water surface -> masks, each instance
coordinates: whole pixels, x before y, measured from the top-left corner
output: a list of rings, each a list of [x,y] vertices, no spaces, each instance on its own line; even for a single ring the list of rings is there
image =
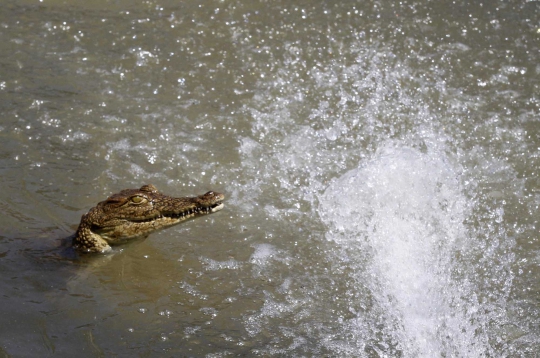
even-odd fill
[[[0,356],[210,356],[459,357],[535,357],[540,349],[540,251],[538,221],[540,198],[540,98],[539,2],[509,1],[455,4],[451,1],[341,1],[337,3],[314,1],[186,1],[3,1],[0,16],[0,167],[3,189],[0,193],[0,278],[1,301]],[[62,239],[73,233],[83,213],[112,193],[150,183],[171,196],[193,196],[213,189],[227,195],[225,210],[152,235],[147,240],[119,247],[112,256],[78,257],[61,247]]]

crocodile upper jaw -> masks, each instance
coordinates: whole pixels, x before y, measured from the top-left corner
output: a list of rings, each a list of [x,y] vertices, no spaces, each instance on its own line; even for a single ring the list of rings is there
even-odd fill
[[[138,189],[127,189],[111,196],[106,200],[100,203],[81,218],[80,224],[73,241],[75,247],[82,251],[89,252],[102,252],[110,250],[110,245],[122,243],[134,239],[148,236],[152,232],[174,225],[191,218],[216,212],[223,208],[224,195],[216,192],[211,191],[196,197],[176,198],[163,195],[152,185],[146,185]]]

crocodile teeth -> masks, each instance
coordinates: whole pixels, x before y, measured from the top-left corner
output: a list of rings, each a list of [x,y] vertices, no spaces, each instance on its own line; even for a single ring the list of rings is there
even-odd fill
[[[166,218],[181,219],[189,218],[195,215],[202,214],[209,214],[215,212],[219,210],[223,207],[223,203],[218,203],[208,207],[198,207],[189,209],[183,212],[178,213],[164,214],[160,214],[154,219],[148,219],[145,221],[151,221],[153,220]]]

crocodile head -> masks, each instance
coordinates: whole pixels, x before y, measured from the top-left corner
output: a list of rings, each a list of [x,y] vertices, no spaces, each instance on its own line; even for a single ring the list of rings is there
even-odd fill
[[[216,192],[211,191],[199,196],[178,198],[167,196],[159,192],[156,187],[150,184],[137,189],[127,189],[112,195],[104,201],[99,203],[82,216],[80,224],[73,240],[73,246],[83,252],[105,252],[111,250],[110,245],[119,244],[134,239],[147,237],[150,233],[179,223],[190,218],[215,212],[223,208],[224,195]]]

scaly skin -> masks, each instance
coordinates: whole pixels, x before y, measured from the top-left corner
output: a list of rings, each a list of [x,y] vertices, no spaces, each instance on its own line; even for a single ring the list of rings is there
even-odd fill
[[[174,198],[160,193],[152,184],[136,189],[127,189],[112,195],[106,200],[99,203],[82,216],[80,224],[73,240],[73,247],[82,252],[106,252],[111,250],[110,245],[120,244],[134,239],[147,237],[150,233],[179,223],[192,217],[208,214],[221,210],[223,206],[224,195],[211,191],[197,197]]]

